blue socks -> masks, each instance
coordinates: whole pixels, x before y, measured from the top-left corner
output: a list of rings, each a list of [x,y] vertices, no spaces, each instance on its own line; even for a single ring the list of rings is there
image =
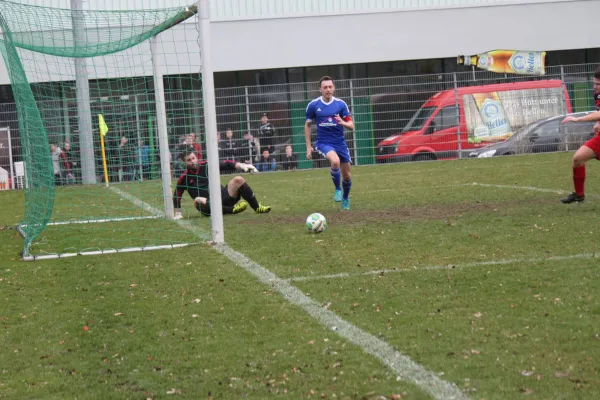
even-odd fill
[[[335,169],[331,168],[330,173],[336,190],[341,190],[340,184],[341,178],[340,169]]]
[[[343,190],[343,199],[348,199],[350,191],[352,184],[352,180],[347,181],[341,179],[340,169],[335,169],[331,168],[330,172],[333,182],[335,186],[336,190]]]
[[[347,181],[345,180],[342,181],[343,191],[343,199],[348,199],[350,190],[352,185],[352,180]]]

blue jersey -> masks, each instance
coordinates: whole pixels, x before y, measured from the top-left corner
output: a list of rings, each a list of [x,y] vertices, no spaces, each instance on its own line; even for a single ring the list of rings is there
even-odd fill
[[[306,120],[317,124],[317,142],[334,144],[339,143],[345,143],[344,132],[344,127],[336,122],[335,117],[338,114],[343,120],[350,116],[350,112],[347,105],[343,100],[333,97],[329,103],[325,103],[321,96],[308,104],[306,111]]]

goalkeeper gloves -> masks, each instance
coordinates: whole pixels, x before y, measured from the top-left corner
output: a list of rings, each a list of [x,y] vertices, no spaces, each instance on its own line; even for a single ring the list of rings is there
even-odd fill
[[[244,171],[245,172],[255,173],[259,171],[251,164],[240,163],[240,169]]]

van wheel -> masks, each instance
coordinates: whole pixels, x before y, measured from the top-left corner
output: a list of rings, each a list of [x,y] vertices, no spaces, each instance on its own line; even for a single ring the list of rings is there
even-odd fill
[[[416,154],[413,158],[414,161],[429,161],[436,160],[436,158],[434,154],[428,153],[418,153],[420,154]]]

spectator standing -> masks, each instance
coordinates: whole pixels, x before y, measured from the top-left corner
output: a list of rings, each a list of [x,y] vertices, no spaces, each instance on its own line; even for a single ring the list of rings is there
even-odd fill
[[[150,171],[151,167],[150,158],[150,150],[149,145],[145,144],[144,140],[140,140],[138,147],[138,152],[137,156],[141,163],[142,169],[141,173],[144,180],[148,180],[150,177]]]
[[[200,143],[198,143],[197,138],[195,132],[192,132],[188,134],[187,133],[186,138],[184,143],[193,148],[198,160],[202,160],[203,159],[202,154],[202,149]]]
[[[274,126],[270,122],[267,113],[263,113],[260,121],[260,125],[258,131],[258,137],[260,148],[260,154],[265,149],[269,150],[269,153],[273,153],[274,140],[276,133]]]
[[[52,162],[54,176],[54,180],[55,186],[61,186],[63,183],[61,165],[62,164],[64,165],[65,156],[61,149],[54,143],[50,143],[50,147]]]
[[[74,158],[74,154],[71,150],[70,143],[65,141],[62,151],[61,157],[63,166],[62,171],[62,177],[64,181],[67,185],[71,185],[75,184],[75,168],[77,164]]]
[[[239,157],[239,153],[240,147],[237,142],[233,137],[233,132],[231,129],[227,129],[226,134],[226,138],[222,141],[220,146],[223,150],[223,157],[228,160],[237,160]]]
[[[123,181],[131,181],[135,175],[136,165],[136,159],[135,150],[133,146],[125,135],[121,136],[121,141],[119,145],[119,152],[123,177]]]

